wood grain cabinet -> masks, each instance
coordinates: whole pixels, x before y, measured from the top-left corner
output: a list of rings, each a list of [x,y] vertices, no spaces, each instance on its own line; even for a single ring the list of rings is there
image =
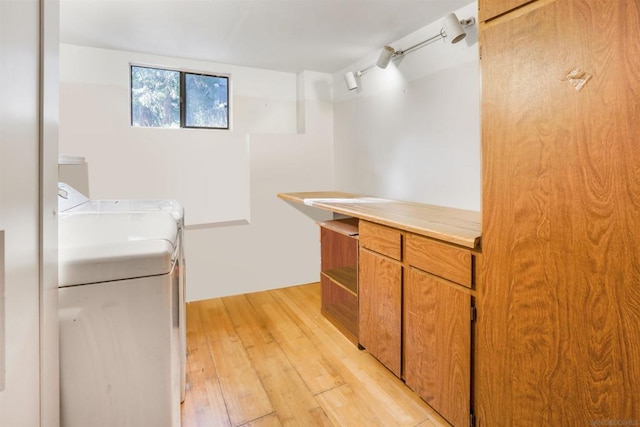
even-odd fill
[[[407,385],[428,403],[454,426],[467,426],[469,422],[471,398],[471,320],[470,315],[471,295],[432,275],[412,267],[407,270],[407,278],[404,288],[404,349],[405,368],[404,377]]]
[[[406,261],[409,265],[413,266],[468,288],[472,288],[473,284],[473,265],[472,254],[470,250],[461,248],[432,239],[412,234],[408,234],[407,238]]]
[[[474,285],[473,274],[473,256],[471,251],[420,236],[408,234],[406,240],[406,261],[409,266],[405,273],[403,308],[404,317],[403,329],[404,378],[407,385],[415,391],[454,426],[468,426],[471,414],[471,347],[472,323],[474,315],[473,300],[470,288]]]
[[[282,199],[313,206],[343,215],[351,215],[353,219],[321,223],[322,257],[322,313],[348,337],[359,344],[416,392],[456,427],[466,427],[473,423],[472,376],[473,357],[476,351],[472,346],[477,328],[473,323],[475,294],[481,285],[475,273],[480,259],[480,213],[476,212],[418,203],[369,198],[351,193],[329,192],[279,193]],[[367,199],[366,203],[358,203],[363,198]],[[498,422],[490,425],[509,425]]]
[[[471,411],[471,348],[473,288],[475,284],[472,251],[432,239],[360,220],[359,281],[359,343],[396,375],[403,378],[408,386],[455,426],[468,426]]]
[[[319,222],[321,243],[321,313],[339,330],[350,340],[356,344],[358,343],[358,288],[357,275],[358,253],[358,220],[353,218],[348,219]]]
[[[479,20],[483,22],[513,10],[521,6],[537,0],[478,0],[478,6]]]
[[[402,303],[402,274],[403,268],[401,262],[403,233],[399,230],[367,222],[361,220],[360,227],[359,276],[359,337],[361,345],[396,375],[401,377]]]
[[[640,136],[639,120],[640,64],[638,60],[640,1],[539,0],[526,8],[480,27],[482,91],[482,263],[477,294],[478,318],[476,326],[474,377],[478,426],[551,426],[636,425],[640,423]]]

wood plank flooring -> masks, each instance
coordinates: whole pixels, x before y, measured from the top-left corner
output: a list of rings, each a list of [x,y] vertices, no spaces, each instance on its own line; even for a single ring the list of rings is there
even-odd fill
[[[182,408],[182,427],[248,426],[253,427],[288,426],[406,426],[439,427],[449,425],[401,381],[365,351],[359,350],[320,315],[320,285],[314,284],[195,302],[187,304],[187,392]]]

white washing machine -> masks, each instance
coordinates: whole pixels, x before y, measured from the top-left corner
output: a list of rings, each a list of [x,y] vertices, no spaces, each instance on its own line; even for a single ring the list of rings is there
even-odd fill
[[[130,199],[114,199],[94,200],[90,199],[79,190],[63,182],[58,183],[59,191],[59,209],[62,215],[85,213],[100,213],[107,214],[129,212],[127,213],[146,212],[163,212],[170,213],[178,225],[178,241],[180,264],[178,274],[180,283],[179,290],[179,331],[180,347],[179,352],[180,388],[181,402],[184,401],[186,388],[186,261],[184,253],[184,210],[181,204],[174,200]]]
[[[65,182],[71,185],[81,193],[88,197],[90,196],[89,190],[88,169],[88,165],[84,157],[71,155],[65,155],[59,154],[58,159],[58,180]]]
[[[168,213],[138,213],[61,215],[59,219],[59,282],[61,425],[65,427],[107,426],[130,427],[148,426],[175,427],[180,426],[180,380],[177,365],[179,346],[179,276],[180,263],[178,233],[175,219]]]

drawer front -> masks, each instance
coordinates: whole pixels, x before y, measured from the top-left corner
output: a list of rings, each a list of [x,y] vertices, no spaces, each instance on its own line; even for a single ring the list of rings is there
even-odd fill
[[[472,256],[470,251],[456,247],[427,238],[418,235],[408,234],[406,244],[406,261],[410,265],[438,276],[470,288],[472,287]]]
[[[361,220],[359,224],[359,240],[361,246],[396,260],[402,261],[402,232],[396,229]]]

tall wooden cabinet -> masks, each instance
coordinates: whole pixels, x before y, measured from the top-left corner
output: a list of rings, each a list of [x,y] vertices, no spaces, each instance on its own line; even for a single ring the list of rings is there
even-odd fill
[[[476,327],[475,404],[479,426],[571,426],[640,424],[640,202],[640,54],[640,1],[617,1],[541,0],[482,24],[480,34],[482,79],[483,259],[478,290],[478,319]],[[506,2],[483,0],[481,6]]]
[[[479,21],[486,21],[508,12],[518,7],[532,2],[537,0],[479,0],[478,5]]]

